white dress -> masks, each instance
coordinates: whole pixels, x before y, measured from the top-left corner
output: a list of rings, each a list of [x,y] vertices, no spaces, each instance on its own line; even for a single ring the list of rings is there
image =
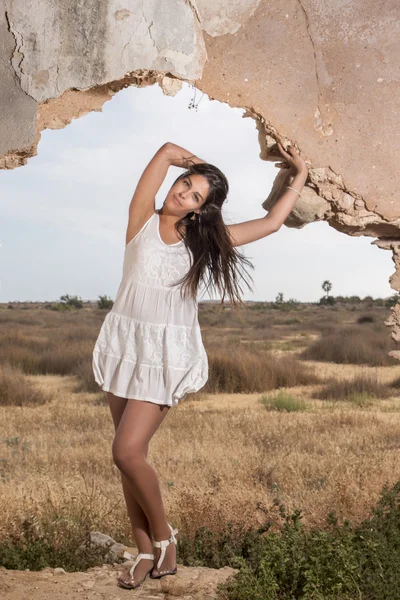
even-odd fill
[[[95,379],[102,389],[121,397],[148,401],[162,405],[176,406],[187,393],[195,392],[204,386],[208,378],[208,362],[198,320],[198,304],[196,299],[180,297],[180,286],[169,287],[169,284],[176,282],[190,269],[189,251],[182,240],[173,244],[166,244],[162,241],[159,230],[159,213],[155,212],[125,248],[122,279],[111,311],[106,315],[93,350],[92,366]]]

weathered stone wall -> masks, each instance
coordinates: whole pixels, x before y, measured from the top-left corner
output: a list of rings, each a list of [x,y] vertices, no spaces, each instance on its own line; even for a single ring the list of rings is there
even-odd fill
[[[277,135],[285,137],[295,144],[310,165],[310,176],[303,195],[287,220],[287,225],[298,227],[313,221],[324,219],[337,229],[351,235],[375,236],[379,247],[392,250],[396,269],[399,264],[400,201],[397,196],[400,185],[399,155],[400,3],[396,0],[336,0],[330,3],[313,0],[62,0],[0,0],[0,109],[0,168],[13,168],[23,164],[35,153],[41,129],[63,127],[74,118],[93,110],[100,110],[104,102],[120,89],[129,85],[145,86],[158,82],[166,93],[174,95],[183,81],[190,81],[210,96],[233,106],[247,108],[247,115],[257,119],[261,159],[275,160]],[[282,171],[263,206],[268,210],[276,200],[287,181],[288,174]],[[392,336],[400,341],[400,308],[398,304],[387,324],[392,327]],[[392,288],[400,290],[399,276],[391,277]]]

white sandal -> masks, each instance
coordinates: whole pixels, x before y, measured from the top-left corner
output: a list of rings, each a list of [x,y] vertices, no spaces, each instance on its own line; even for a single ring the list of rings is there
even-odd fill
[[[158,561],[157,566],[158,575],[154,575],[150,572],[150,578],[155,579],[159,579],[167,575],[175,575],[177,572],[177,566],[171,571],[158,571],[165,557],[166,549],[171,542],[177,544],[177,540],[175,536],[178,532],[178,529],[173,529],[170,524],[168,524],[171,530],[171,535],[169,539],[158,541],[153,540],[153,545],[157,548],[161,548],[161,553]]]
[[[146,578],[152,571],[154,564],[151,569],[146,573],[142,580],[137,583],[128,583],[119,578],[118,579],[118,585],[126,589],[133,589],[138,588],[145,580]],[[132,578],[132,582],[134,582],[133,573],[136,566],[141,559],[150,559],[154,560],[154,554],[144,553],[139,553],[136,558],[133,564],[129,570],[129,574]],[[125,551],[123,555],[126,558],[133,558],[131,554]]]

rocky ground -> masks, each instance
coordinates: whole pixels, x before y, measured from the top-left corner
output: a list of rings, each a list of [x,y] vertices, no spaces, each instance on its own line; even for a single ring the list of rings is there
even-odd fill
[[[106,565],[91,568],[84,572],[69,573],[60,568],[46,568],[40,571],[21,571],[9,570],[0,567],[0,597],[6,600],[88,600],[92,599],[113,600],[120,600],[133,596],[146,600],[217,600],[216,589],[219,583],[224,582],[235,573],[234,569],[227,567],[219,569],[185,567],[178,564],[178,575],[164,577],[160,580],[153,580],[148,577],[142,586],[135,590],[126,590],[117,586],[116,578],[122,570],[122,564]],[[129,560],[126,565],[133,563]]]

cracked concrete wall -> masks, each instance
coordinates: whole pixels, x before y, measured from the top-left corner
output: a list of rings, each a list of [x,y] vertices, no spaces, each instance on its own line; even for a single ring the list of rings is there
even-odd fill
[[[287,226],[301,227],[310,222],[323,219],[340,231],[353,235],[377,236],[377,246],[392,251],[396,268],[400,268],[399,230],[400,226],[400,202],[397,197],[400,180],[397,158],[400,154],[399,124],[400,34],[400,5],[397,0],[337,0],[333,3],[309,0],[70,0],[0,0],[0,75],[1,79],[0,168],[13,168],[23,164],[35,153],[42,129],[63,127],[74,118],[101,107],[117,91],[129,85],[144,86],[158,83],[166,94],[175,95],[183,80],[190,82],[213,98],[247,109],[246,115],[256,119],[262,160],[274,160],[277,156],[276,139],[279,135],[291,140],[309,163],[310,173],[303,195],[286,221]],[[288,182],[288,173],[281,171],[263,205],[268,211]],[[396,305],[390,323],[393,338],[400,341],[400,305]],[[396,275],[390,279],[393,289],[400,290],[400,278]]]

